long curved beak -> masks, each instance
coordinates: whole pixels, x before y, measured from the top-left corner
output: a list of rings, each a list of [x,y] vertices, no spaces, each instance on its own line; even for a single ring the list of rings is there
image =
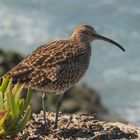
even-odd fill
[[[105,37],[98,34],[95,34],[96,39],[105,41],[115,45],[123,51],[125,52],[125,50],[121,45],[114,41],[110,39]]]

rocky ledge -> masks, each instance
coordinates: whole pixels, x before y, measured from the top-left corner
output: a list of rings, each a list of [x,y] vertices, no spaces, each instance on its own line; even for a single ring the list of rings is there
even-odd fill
[[[57,129],[53,129],[54,120],[54,116],[55,114],[51,112],[46,114],[48,121],[48,125],[44,124],[43,117],[42,118],[43,114],[42,112],[39,114],[33,114],[31,119],[27,125],[23,132],[19,133],[16,139],[23,140],[51,140],[76,140],[116,140],[121,139],[126,140],[131,139],[140,140],[140,128],[133,126],[129,124],[127,125],[122,123],[116,122],[108,122],[96,120],[96,116],[95,115],[81,114],[77,114],[71,115],[71,116],[60,113],[59,116],[58,128]]]

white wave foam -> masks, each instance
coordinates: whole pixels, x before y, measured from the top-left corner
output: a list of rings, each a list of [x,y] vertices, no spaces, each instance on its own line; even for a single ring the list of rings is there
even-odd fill
[[[48,28],[49,24],[45,23],[45,26],[42,22],[44,21],[37,22],[37,21],[36,17],[31,17],[26,14],[22,14],[20,13],[15,14],[14,12],[10,11],[9,11],[8,7],[4,6],[5,5],[0,5],[0,38],[1,38],[5,37],[12,40],[16,39],[16,40],[18,44],[18,47],[20,43],[21,44],[21,48],[23,44],[23,46],[30,46],[34,44],[38,44],[47,40],[48,40],[49,36],[49,32]],[[11,46],[9,42],[10,47],[14,47],[12,48],[15,49],[15,46]],[[48,21],[51,22],[51,20]]]
[[[103,71],[102,75],[106,81],[106,82],[110,82],[109,83],[113,81],[111,80],[119,79],[125,77],[126,77],[126,73],[124,69],[120,68],[109,68],[111,69],[107,69]]]
[[[130,74],[129,77],[129,79],[133,81],[140,82],[140,74]]]
[[[140,115],[139,117],[140,111],[140,106],[136,107],[124,107],[117,109],[117,112],[124,118],[128,121],[135,124],[140,126]]]

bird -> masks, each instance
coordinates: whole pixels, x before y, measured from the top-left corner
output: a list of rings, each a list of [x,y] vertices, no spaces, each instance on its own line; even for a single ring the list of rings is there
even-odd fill
[[[60,97],[57,102],[57,107],[55,119],[54,124],[54,128],[57,128],[59,108],[61,107],[61,104],[64,97],[68,92],[71,87],[73,86],[83,77],[87,70],[89,66],[91,54],[92,46],[91,47],[91,42],[97,40],[102,40],[110,43],[119,48],[123,51],[125,51],[125,50],[121,45],[116,42],[97,33],[93,27],[89,25],[84,24],[77,26],[74,30],[69,39],[52,41],[41,46],[34,51],[30,54],[16,66],[13,68],[2,77],[4,77],[9,76],[7,77],[12,77],[14,83],[24,84],[26,89],[29,85],[30,85],[33,89],[41,91],[43,94],[42,98],[43,108],[43,117],[45,121],[45,106],[47,98],[47,93],[59,93]]]

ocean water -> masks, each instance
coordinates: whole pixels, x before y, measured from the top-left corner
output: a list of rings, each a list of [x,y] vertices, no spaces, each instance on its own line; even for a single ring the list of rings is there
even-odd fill
[[[120,50],[112,45],[105,42],[98,41],[92,42],[92,55],[91,59],[90,66],[86,74],[80,82],[83,83],[88,83],[92,87],[96,88],[100,92],[102,99],[104,103],[111,111],[116,112],[127,120],[140,126],[140,1],[138,0],[76,0],[63,0],[59,1],[45,0],[0,0],[0,48],[1,48],[7,51],[11,50],[19,52],[26,55],[34,50],[42,44],[52,40],[67,38],[71,35],[74,27],[80,24],[88,24],[94,27],[98,33],[105,36],[115,40],[123,46],[126,50],[125,54]]]

